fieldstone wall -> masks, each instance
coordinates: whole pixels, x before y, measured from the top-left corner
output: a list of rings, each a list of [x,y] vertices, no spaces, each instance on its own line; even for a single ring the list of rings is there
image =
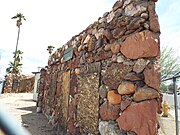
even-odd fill
[[[29,92],[33,92],[34,88],[34,83],[35,79],[34,76],[18,75],[14,76],[16,75],[11,74],[7,74],[5,78],[4,94],[5,93],[12,93],[10,92],[18,93]],[[15,81],[16,80],[13,85],[13,77]]]
[[[68,133],[72,135],[91,134],[95,135],[99,134],[104,135],[157,135],[158,125],[157,114],[161,112],[161,96],[159,88],[160,82],[160,66],[159,62],[160,52],[160,38],[159,40],[160,30],[158,20],[155,10],[155,2],[158,0],[118,0],[113,6],[112,11],[106,13],[83,31],[74,37],[49,57],[47,68],[41,70],[41,76],[38,88],[39,93],[37,106],[42,108],[43,113],[49,118],[49,122],[56,128],[58,134],[64,135]]]

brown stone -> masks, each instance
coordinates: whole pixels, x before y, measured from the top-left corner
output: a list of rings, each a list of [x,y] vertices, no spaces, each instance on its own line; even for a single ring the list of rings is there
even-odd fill
[[[139,16],[139,15],[147,10],[147,8],[143,6],[137,5],[136,6],[132,3],[130,4],[127,6],[126,5],[125,11],[125,15],[128,16],[135,16],[133,17]]]
[[[118,93],[123,95],[126,94],[131,94],[135,92],[136,88],[136,87],[133,83],[129,82],[124,82],[120,84],[118,88]]]
[[[143,79],[143,78],[142,74],[136,74],[135,72],[131,72],[127,74],[126,75],[124,78],[125,80],[134,81],[138,81]]]
[[[127,25],[127,30],[135,30],[139,28],[142,24],[143,23],[145,22],[145,19],[138,17],[137,17],[133,19],[132,20],[128,26]]]
[[[101,50],[97,52],[95,56],[95,61],[98,61],[110,58],[112,56],[112,52],[110,51],[107,52],[103,50]]]
[[[109,13],[107,17],[107,23],[111,22],[115,15],[113,11]]]
[[[87,63],[91,63],[94,62],[94,58],[91,56],[87,58]]]
[[[103,35],[109,40],[113,38],[111,31],[108,29],[107,29],[103,31]]]
[[[154,36],[152,32],[148,31],[143,31],[130,36],[126,38],[126,40],[122,43],[121,48],[121,52],[128,58],[132,59],[136,59],[146,57],[154,57],[158,55],[159,51],[158,40],[153,37]]]
[[[147,19],[149,18],[147,17],[149,17],[147,13],[142,13],[141,16],[142,18]]]
[[[105,51],[107,51],[111,50],[111,44],[106,44],[104,48]]]
[[[116,120],[119,116],[120,108],[119,107],[115,105],[109,104],[107,102],[103,103],[100,107],[100,111],[99,109],[100,116],[102,120]]]
[[[79,58],[75,58],[71,60],[68,62],[68,67],[71,68],[75,68],[79,67],[80,63],[80,59]]]
[[[122,64],[114,63],[107,69],[105,76],[103,76],[103,80],[104,84],[105,84],[111,89],[117,89],[119,85],[122,81],[124,78],[124,76],[132,70],[132,67],[128,65],[125,65],[121,63]]]
[[[118,44],[112,44],[111,47],[111,51],[115,54],[119,53],[120,49],[120,45]]]
[[[108,93],[107,98],[109,103],[113,105],[120,104],[121,102],[121,95],[115,93],[115,91],[111,90],[112,91],[108,91]]]
[[[159,97],[159,93],[155,90],[149,87],[145,86],[141,88],[140,89],[139,87],[133,96],[133,100],[137,102],[150,99],[158,98]]]
[[[126,30],[126,27],[122,27],[124,28],[117,28],[112,31],[112,34],[115,39],[117,39],[121,37],[125,34]]]
[[[88,46],[88,52],[93,51],[95,48],[95,44],[96,40],[95,36],[92,36],[89,41],[88,44],[87,48]]]
[[[120,9],[117,9],[115,12],[115,17],[117,17],[117,18],[122,16],[122,11],[124,10]]]
[[[143,73],[144,73],[145,81],[146,84],[151,87],[159,91],[160,89],[160,69],[159,65],[156,65],[151,63],[147,65]]]
[[[150,26],[150,30],[152,30],[154,32],[160,32],[160,28],[158,20],[158,17],[155,10],[155,3],[154,2],[150,2],[149,6],[148,7],[149,14]]]
[[[158,105],[156,100],[149,100],[147,101],[146,101],[138,103],[134,103],[129,106],[120,116],[117,120],[118,124],[120,128],[126,131],[133,131],[138,135],[155,135],[157,134],[158,126],[157,128],[158,123],[157,116],[157,109]]]
[[[131,99],[128,95],[124,95],[122,96],[121,105],[120,106],[122,107],[120,107],[123,112],[131,103],[132,101],[132,97]]]
[[[141,73],[144,69],[148,63],[146,60],[142,59],[138,59],[135,64],[133,68],[133,71],[137,73]]]
[[[117,10],[117,9],[122,7],[123,3],[122,0],[121,1],[117,1],[113,6],[113,11]]]

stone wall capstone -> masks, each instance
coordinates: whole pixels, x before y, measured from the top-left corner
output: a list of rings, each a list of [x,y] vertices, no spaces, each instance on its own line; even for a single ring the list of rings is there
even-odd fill
[[[161,112],[161,94],[159,89],[160,81],[160,66],[159,62],[160,56],[160,29],[157,15],[155,11],[155,2],[158,0],[118,0],[113,6],[111,11],[106,13],[96,21],[70,40],[64,45],[56,50],[49,58],[47,67],[41,70],[41,75],[38,88],[39,93],[37,107],[41,107],[43,112],[47,117],[56,130],[58,135],[63,135],[67,134],[74,135],[82,135],[87,134],[100,135],[156,135],[159,127],[156,115]]]

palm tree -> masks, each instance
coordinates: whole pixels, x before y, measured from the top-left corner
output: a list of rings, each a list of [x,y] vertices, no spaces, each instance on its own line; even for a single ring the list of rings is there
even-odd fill
[[[17,51],[19,39],[20,31],[20,27],[22,24],[22,20],[26,20],[24,15],[21,13],[17,13],[17,15],[12,17],[11,19],[17,19],[16,24],[16,25],[18,28],[18,33],[17,40],[16,47],[14,55],[14,64],[13,65],[15,66],[16,65],[17,55],[16,51],[17,53]],[[16,70],[11,70],[14,71]],[[12,71],[12,73],[13,73],[13,72]],[[14,67],[14,68],[15,68],[15,67]]]
[[[22,54],[24,53],[20,50],[16,51],[16,55],[14,51],[13,54],[16,56],[15,61],[16,62],[11,62],[10,61],[9,66],[6,70],[7,73],[11,73],[18,74],[22,71],[21,70],[23,64],[21,63],[20,63],[22,59]]]
[[[13,73],[17,75],[18,74],[20,74],[22,66],[22,64],[20,62],[16,61],[14,62],[16,63],[11,62],[10,61],[9,66],[6,70],[7,73]]]

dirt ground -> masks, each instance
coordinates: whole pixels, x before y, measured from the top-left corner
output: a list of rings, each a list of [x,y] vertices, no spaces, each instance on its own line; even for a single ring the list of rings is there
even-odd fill
[[[21,126],[26,128],[32,135],[55,135],[55,132],[50,124],[48,124],[48,121],[46,117],[41,113],[36,113],[36,102],[33,101],[33,94],[31,93],[8,93],[4,94],[0,94],[0,107],[3,107],[7,114],[10,114],[13,119],[19,124],[21,124]]]
[[[5,94],[0,94],[0,106],[2,110],[2,106],[6,112],[19,124],[23,127],[27,129],[32,135],[56,135],[54,130],[50,124],[48,124],[48,121],[46,117],[41,113],[36,113],[36,102],[32,100],[33,98],[33,94],[31,93],[7,93]],[[175,134],[175,130],[174,119],[173,117],[163,118],[165,117],[159,117],[161,129],[160,127],[158,135],[173,135]],[[1,131],[0,134],[1,135]]]

